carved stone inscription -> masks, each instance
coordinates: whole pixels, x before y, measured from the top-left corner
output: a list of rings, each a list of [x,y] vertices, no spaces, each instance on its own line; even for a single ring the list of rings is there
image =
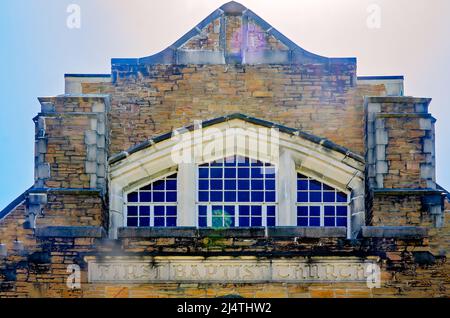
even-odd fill
[[[142,258],[138,259],[114,258],[98,261],[94,258],[88,259],[89,282],[132,283],[155,282],[264,282],[268,281],[275,282],[312,282],[343,281],[362,282],[367,280],[367,266],[374,263],[373,262],[356,259],[319,259],[315,260],[301,258],[289,259],[268,259],[212,258],[168,257],[157,257],[148,259]]]

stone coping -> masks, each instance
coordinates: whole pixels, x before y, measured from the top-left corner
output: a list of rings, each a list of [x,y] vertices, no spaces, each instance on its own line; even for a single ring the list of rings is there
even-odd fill
[[[362,238],[422,238],[428,235],[426,227],[412,226],[363,226],[361,232]]]
[[[152,228],[122,227],[118,229],[118,238],[140,238],[177,237],[225,237],[248,238],[258,238],[271,237],[275,238],[292,237],[319,238],[345,238],[347,234],[346,227],[320,227],[315,228],[307,227],[271,227],[267,228],[267,236],[265,227],[240,228],[216,229],[210,228],[199,229],[192,227]]]
[[[35,235],[38,237],[53,238],[51,237],[58,238],[101,238],[106,237],[106,232],[103,227],[89,226],[48,226],[50,227],[35,228]]]

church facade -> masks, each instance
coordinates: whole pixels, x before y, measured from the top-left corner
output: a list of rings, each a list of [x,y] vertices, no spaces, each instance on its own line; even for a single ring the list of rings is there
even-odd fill
[[[38,98],[42,108],[35,118],[35,183],[0,213],[0,297],[448,297],[449,267],[446,261],[449,239],[448,215],[450,208],[448,192],[435,182],[435,118],[429,113],[430,98],[404,96],[402,76],[380,76],[358,77],[356,58],[329,58],[310,53],[291,41],[253,12],[233,1],[216,10],[180,39],[160,53],[142,58],[117,58],[111,60],[111,74],[65,74],[65,94]]]

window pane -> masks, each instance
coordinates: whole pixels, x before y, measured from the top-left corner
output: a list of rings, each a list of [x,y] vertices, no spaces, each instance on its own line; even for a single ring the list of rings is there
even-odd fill
[[[322,189],[321,185],[323,185],[319,182],[314,180],[310,180],[309,183],[309,189],[310,191],[315,190],[320,190]]]
[[[297,215],[300,216],[308,216],[308,210],[309,210],[307,206],[298,206],[297,209]]]
[[[239,227],[249,227],[250,225],[249,221],[249,217],[240,217],[239,220]]]
[[[267,191],[265,194],[266,202],[276,202],[276,192],[272,191]]]
[[[236,192],[234,191],[225,191],[225,202],[236,202]]]
[[[137,216],[138,214],[138,207],[136,206],[128,206],[127,208],[127,212],[128,216]]]
[[[199,201],[202,202],[208,202],[209,200],[208,192],[206,192],[200,191],[199,194]]]
[[[153,192],[153,202],[164,202],[165,200],[165,193],[163,192]]]
[[[160,180],[153,183],[153,190],[165,190],[165,182],[162,180]]]
[[[238,189],[241,190],[249,190],[250,188],[250,184],[249,180],[238,180]]]
[[[276,225],[275,221],[275,217],[268,217],[267,220],[267,226],[274,226]]]
[[[309,202],[308,196],[308,192],[300,191],[297,196],[298,197],[297,200],[299,202]]]
[[[307,191],[308,189],[308,181],[306,180],[298,180],[297,183],[298,190],[302,190]]]
[[[320,192],[310,192],[310,202],[322,202],[322,193]]]
[[[264,200],[264,192],[254,191],[251,194],[251,201],[254,202],[263,202]]]
[[[137,227],[138,225],[138,218],[134,217],[129,217],[127,220],[127,226],[132,227]]]
[[[347,226],[347,218],[338,217],[336,220],[337,220],[337,224],[335,225],[340,226]]]
[[[128,202],[138,202],[138,193],[136,192],[132,192],[134,193],[129,193],[128,196]]]
[[[238,168],[238,178],[249,178],[250,176],[250,169],[248,168]]]
[[[211,178],[222,178],[222,168],[211,168]]]
[[[146,217],[144,218],[140,218],[139,221],[139,226],[142,227],[149,227],[150,225],[150,217]]]
[[[139,209],[139,215],[142,216],[150,216],[150,206],[140,206]]]
[[[347,206],[337,206],[337,216],[345,216],[346,218],[347,214],[347,210],[348,210]]]
[[[320,226],[320,218],[313,217],[311,218],[310,219],[310,226],[312,226],[316,227]]]
[[[151,192],[140,192],[139,195],[139,201],[142,202],[151,202]]]
[[[236,168],[225,168],[225,178],[235,178],[236,176]]]
[[[155,217],[154,220],[154,226],[159,227],[163,227],[165,226],[164,217]]]
[[[199,190],[209,190],[209,181],[207,180],[199,180]]]
[[[166,192],[166,201],[164,202],[176,202],[177,200],[177,192]]]
[[[265,182],[266,190],[275,190],[275,180],[266,180]]]
[[[308,218],[306,217],[301,217],[297,218],[297,226],[308,226]]]
[[[223,181],[221,180],[212,179],[210,182],[211,183],[210,187],[211,185],[211,190],[222,190],[223,188]]]
[[[176,190],[177,188],[176,189],[177,181],[175,180],[167,180],[166,182],[166,186],[167,190]]]
[[[167,206],[166,209],[166,215],[169,216],[176,216],[177,214],[177,207],[175,206]]]
[[[262,226],[262,218],[260,217],[252,217],[251,226]]]
[[[168,217],[166,221],[167,221],[166,224],[166,226],[171,227],[176,227],[177,223],[176,225],[176,217]]]
[[[250,196],[248,191],[239,191],[238,194],[238,202],[249,202],[249,196]]]
[[[223,227],[223,218],[221,217],[212,217],[212,227]]]
[[[310,216],[320,216],[320,207],[318,206],[311,206],[310,209]]]
[[[323,195],[323,202],[333,202],[337,201],[335,199],[335,193],[334,191],[332,192],[324,192]]]
[[[324,209],[324,215],[327,216],[335,216],[335,207],[333,206],[325,206]]]
[[[199,168],[199,177],[202,178],[208,178],[209,176],[209,169],[207,168]]]
[[[337,194],[337,202],[347,202],[347,195],[345,193],[339,192]]]
[[[207,218],[205,217],[199,217],[199,227],[207,227]]]
[[[199,215],[202,216],[206,216],[207,214],[207,206],[199,206]]]
[[[239,215],[250,215],[250,207],[248,206],[239,206]]]
[[[251,171],[251,177],[254,178],[264,178],[264,170],[263,172],[262,168],[252,168]]]
[[[335,218],[333,217],[325,217],[324,220],[324,226],[335,226]]]
[[[252,216],[261,216],[262,214],[262,207],[260,206],[251,206],[251,212]]]
[[[275,206],[268,206],[267,209],[267,215],[270,216],[275,216],[276,214],[276,210]]]
[[[164,216],[165,214],[165,207],[163,206],[155,206],[154,209],[154,215],[157,216]]]
[[[263,190],[264,188],[264,181],[262,180],[252,180],[251,182],[251,186],[252,190]]]
[[[223,200],[223,196],[222,192],[216,191],[211,191],[211,202],[222,202]]]

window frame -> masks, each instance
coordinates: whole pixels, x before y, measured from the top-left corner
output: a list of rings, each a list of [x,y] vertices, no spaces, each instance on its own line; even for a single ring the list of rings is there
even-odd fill
[[[244,228],[239,226],[239,206],[261,206],[262,208],[261,214],[262,220],[260,227],[267,227],[267,206],[275,206],[275,226],[278,226],[279,220],[279,197],[278,193],[279,185],[279,180],[278,165],[271,162],[265,162],[247,155],[242,155],[235,153],[235,154],[223,157],[214,158],[209,161],[196,163],[195,168],[195,219],[196,217],[195,224],[196,228],[213,228],[212,223],[212,206],[235,206],[234,227],[228,227],[235,229]],[[209,164],[215,161],[224,160],[231,156],[238,157],[242,157],[251,161],[253,160],[262,162],[264,164],[270,164],[270,167],[273,167],[275,171],[275,190],[273,191],[275,194],[275,198],[274,202],[230,202],[220,201],[222,202],[211,201],[203,202],[199,201],[200,183],[200,167],[205,164]],[[199,207],[202,206],[207,206],[207,227],[200,227],[199,220],[200,214]],[[248,179],[250,182],[249,190],[251,194],[251,169],[250,172],[250,176]],[[231,180],[239,180],[237,172],[236,174],[236,178]],[[249,215],[251,225],[251,211]],[[221,180],[225,181],[224,175]],[[211,180],[210,175],[207,180]],[[222,190],[223,194],[226,190]],[[265,178],[262,179],[265,183]],[[250,225],[247,227],[254,227]],[[266,191],[265,189],[260,191]]]
[[[325,206],[331,206],[335,207],[342,206],[346,207],[346,224],[347,232],[351,232],[351,192],[348,190],[343,190],[337,187],[322,180],[318,179],[303,171],[296,169],[296,188],[295,209],[296,215],[295,222],[295,226],[300,227],[303,227],[298,224],[298,207],[304,206],[309,208],[310,207],[320,207],[320,226],[311,226],[309,225],[305,227],[321,228],[326,227],[338,227],[337,225],[333,226],[325,226]],[[346,202],[338,202],[336,199],[335,202],[323,202],[323,196],[321,202],[298,202],[298,192],[300,192],[298,185],[298,174],[302,175],[308,178],[308,183],[310,179],[311,180],[321,183],[329,187],[333,188],[336,196],[338,192],[344,193],[346,196]],[[309,218],[311,217],[308,211],[308,225],[309,223]],[[319,193],[325,193],[322,188]],[[308,195],[312,190],[307,189]],[[335,213],[335,218],[337,218],[337,210]],[[314,190],[312,192],[319,192]]]
[[[179,173],[177,168],[175,171],[169,171],[162,174],[148,181],[137,186],[135,186],[123,192],[124,201],[123,201],[124,227],[137,228],[150,228],[154,227],[154,217],[155,219],[154,210],[155,206],[175,206],[176,208],[176,226],[164,226],[164,228],[178,227],[178,212],[179,202],[178,183]],[[175,190],[177,194],[177,200],[174,202],[128,202],[128,196],[130,193],[137,192],[142,188],[171,176],[176,174],[176,179],[177,189]],[[128,226],[128,206],[134,206],[138,207],[144,206],[148,206],[150,210],[149,215],[150,220],[148,226],[139,226],[140,220],[139,212],[136,218],[138,219],[137,226]],[[164,223],[167,224],[167,215],[165,212],[164,219]]]

